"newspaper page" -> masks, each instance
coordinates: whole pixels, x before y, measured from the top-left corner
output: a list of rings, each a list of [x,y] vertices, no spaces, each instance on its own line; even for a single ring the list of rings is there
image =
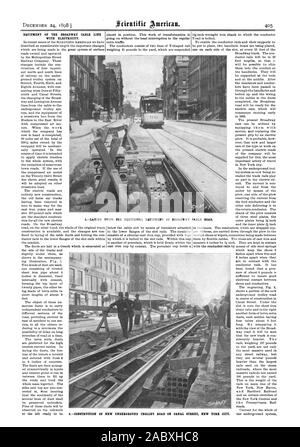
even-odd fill
[[[248,14],[235,15],[236,9],[223,5],[209,8],[195,3],[177,8],[151,2],[153,9],[109,4],[104,14],[100,4],[76,5],[45,13],[33,7],[23,11],[18,24],[15,55],[18,61],[16,81],[18,108],[18,139],[10,150],[16,152],[18,202],[17,279],[12,277],[11,266],[7,281],[18,288],[13,298],[15,315],[8,311],[2,341],[10,350],[17,343],[16,372],[4,371],[8,381],[18,382],[17,391],[8,386],[5,407],[11,408],[7,425],[117,427],[279,426],[299,423],[295,356],[294,326],[299,305],[296,293],[289,299],[278,278],[280,256],[286,254],[278,228],[284,216],[278,210],[278,197],[283,197],[278,175],[286,147],[277,152],[281,101],[279,85],[284,50],[278,10],[266,8],[269,2]],[[112,427],[106,441],[116,441]]]

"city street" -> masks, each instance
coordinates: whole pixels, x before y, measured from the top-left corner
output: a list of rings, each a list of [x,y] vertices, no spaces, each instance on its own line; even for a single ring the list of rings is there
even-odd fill
[[[119,211],[136,212],[202,212],[227,213],[227,144],[226,140],[227,124],[227,56],[108,56],[104,55],[90,56],[75,55],[70,57],[70,117],[72,124],[70,139],[70,211],[77,212]],[[121,148],[114,141],[115,149],[107,156],[111,148],[109,139],[114,134],[109,123],[109,132],[103,136],[105,142],[98,141],[96,151],[90,160],[89,146],[94,139],[90,128],[106,126],[103,121],[96,122],[89,118],[121,117],[134,122],[128,130],[128,138],[123,139],[127,130],[119,130],[118,135]]]
[[[102,317],[95,317],[97,316],[86,319],[78,319],[80,320],[73,319],[69,320],[69,334],[71,335],[83,331],[95,331]],[[113,331],[120,329],[120,323],[117,315],[108,315],[108,320],[109,330]],[[159,314],[153,312],[151,316],[153,323],[157,323],[159,320]],[[134,326],[133,325],[133,332],[137,328]],[[102,327],[101,331],[105,330]],[[138,326],[140,327],[136,327],[139,328],[142,326]]]
[[[182,122],[178,121],[166,120],[163,130],[181,138],[185,139],[191,144],[200,147],[225,160],[227,159],[226,150],[226,138],[227,130],[226,123],[216,123],[216,125],[209,123]],[[91,132],[93,128],[105,127],[108,123],[100,121],[96,122],[91,119],[89,120],[84,120],[81,127],[77,121],[72,122],[72,131],[70,135],[70,174],[73,170],[83,159],[89,158],[89,145],[93,142],[94,138]],[[138,123],[133,123],[131,131],[131,136],[137,143],[139,152],[155,153],[163,151],[150,137],[149,139],[149,135],[154,134],[156,129],[142,129]]]
[[[71,174],[74,168],[83,160],[89,158],[89,145],[94,141],[94,137],[92,133],[92,128],[100,128],[105,126],[109,123],[101,121],[96,121],[92,119],[83,120],[81,126],[78,121],[72,121],[71,124],[72,131],[70,133],[69,170]]]
[[[71,408],[197,408],[218,407],[229,408],[231,399],[230,356],[230,283],[231,259],[229,254],[187,253],[123,253],[83,252],[70,254],[69,273],[69,292],[70,316],[81,316],[77,320],[69,319],[69,404]],[[104,287],[109,295],[104,300],[104,309],[109,309],[107,320],[108,328],[102,323],[102,328],[97,331],[103,312],[96,309],[101,315],[96,316],[95,306]],[[144,326],[141,317],[139,327],[133,324],[132,331],[124,336],[128,320],[128,315],[142,311]],[[151,325],[148,321],[148,309],[151,309]],[[118,314],[112,311],[111,304],[117,308]],[[161,132],[160,128],[152,130]],[[129,301],[125,298],[128,293]]]
[[[142,128],[139,124],[134,122],[130,127],[129,134],[133,145],[138,153],[139,158],[145,161],[160,157],[165,157],[168,163],[172,164],[180,175],[184,176],[193,189],[202,193],[210,204],[213,210],[220,212],[225,212],[227,208],[227,149],[226,145],[227,131],[226,122],[195,122],[166,120],[162,129],[154,128]],[[94,138],[91,132],[92,127],[103,127],[108,123],[98,122],[87,120],[82,128],[74,125],[74,129],[70,137],[70,173],[81,161],[89,159],[89,146]],[[133,158],[129,149],[125,156],[125,160]],[[117,125],[125,120],[120,120],[114,124]]]

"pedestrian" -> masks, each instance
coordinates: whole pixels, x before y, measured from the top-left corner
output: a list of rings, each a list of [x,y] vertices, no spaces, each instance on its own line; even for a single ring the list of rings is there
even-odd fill
[[[145,322],[146,323],[152,324],[151,309],[151,307],[147,307],[147,313],[146,317]]]
[[[93,103],[92,106],[92,118],[96,121],[100,120],[99,119],[100,112],[99,107],[99,105],[95,103]]]
[[[210,330],[212,325],[211,320],[211,311],[209,305],[206,304],[203,308],[205,311],[207,315],[208,319],[208,330]]]
[[[113,307],[117,307],[118,316],[122,330],[124,338],[128,338],[128,328],[129,312],[129,308],[128,304],[123,295],[123,292],[119,292],[118,296],[118,300],[117,300],[112,303],[111,303],[106,312],[108,313],[111,309]]]
[[[221,302],[220,301],[220,306],[218,310],[218,319],[220,326],[226,327],[230,327],[230,303],[228,297],[224,296],[223,295]]]
[[[79,125],[82,125],[83,119],[83,111],[81,107],[79,107],[78,114]]]
[[[131,332],[132,332],[133,321],[134,313],[134,307],[133,309],[134,304],[132,300],[129,299],[129,293],[127,292],[125,292],[125,301],[127,302],[128,308],[128,319],[129,327],[128,331]]]
[[[134,304],[133,302],[134,316],[134,324],[135,326],[139,326],[140,322],[141,314],[142,310],[142,306],[141,302],[139,298],[139,294],[136,294],[135,297]]]

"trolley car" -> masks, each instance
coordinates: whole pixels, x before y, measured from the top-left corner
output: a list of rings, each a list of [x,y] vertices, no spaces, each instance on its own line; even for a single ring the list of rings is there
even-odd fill
[[[141,125],[143,127],[162,127],[164,123],[163,112],[163,100],[155,96],[152,95],[148,96],[141,96],[140,103]]]

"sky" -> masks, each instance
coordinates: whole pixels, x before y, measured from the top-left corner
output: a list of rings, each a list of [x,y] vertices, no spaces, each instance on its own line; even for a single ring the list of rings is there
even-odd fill
[[[187,254],[168,254],[168,275],[176,274],[179,279],[195,283],[196,287],[206,302],[210,298],[214,298],[214,295],[218,295],[224,293],[224,287],[230,279],[230,254],[219,253],[215,254],[204,254],[191,253]]]
[[[123,79],[125,100],[129,99],[133,107],[139,107],[140,96],[143,95],[155,94],[155,89],[161,85],[163,80],[162,67],[163,69],[163,56],[154,56],[150,55],[136,56],[111,56],[106,56],[103,63],[121,61]],[[131,94],[127,93],[131,92]]]

